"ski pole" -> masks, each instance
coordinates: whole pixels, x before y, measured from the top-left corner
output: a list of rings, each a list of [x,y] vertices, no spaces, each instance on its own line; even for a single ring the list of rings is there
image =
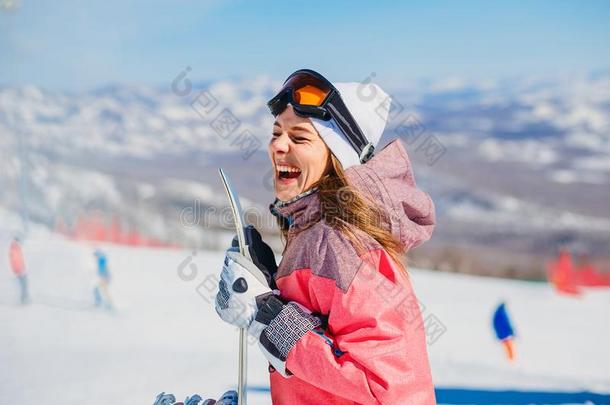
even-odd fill
[[[239,344],[238,385],[238,405],[246,405],[246,401],[247,367],[247,328],[240,328]]]

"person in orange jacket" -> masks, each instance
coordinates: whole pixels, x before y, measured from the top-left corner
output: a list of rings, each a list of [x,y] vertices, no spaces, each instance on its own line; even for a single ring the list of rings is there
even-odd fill
[[[268,104],[276,120],[268,149],[274,172],[275,201],[269,208],[277,218],[285,243],[282,260],[277,267],[271,250],[256,230],[248,230],[250,261],[233,246],[227,251],[214,307],[221,319],[232,325],[246,328],[269,363],[272,404],[435,404],[435,395],[426,346],[426,333],[408,272],[401,259],[404,253],[429,239],[435,225],[435,210],[431,197],[417,187],[407,152],[399,140],[395,140],[379,151],[375,151],[387,121],[390,99],[377,85],[356,83],[331,83],[312,70],[299,70],[289,77],[280,91]]]
[[[27,277],[24,258],[19,238],[15,237],[12,241],[9,247],[9,260],[11,268],[19,283],[20,289],[20,300],[21,304],[27,304],[29,300]]]

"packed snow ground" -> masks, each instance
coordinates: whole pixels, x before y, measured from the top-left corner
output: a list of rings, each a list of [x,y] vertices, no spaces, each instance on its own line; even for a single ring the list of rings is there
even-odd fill
[[[179,399],[194,393],[214,397],[236,384],[238,331],[219,320],[209,299],[214,294],[205,287],[214,285],[214,274],[219,274],[223,252],[193,252],[176,250],[137,249],[110,245],[100,246],[107,254],[112,275],[111,291],[117,310],[110,312],[94,308],[92,291],[95,281],[94,245],[69,241],[44,233],[27,239],[24,250],[33,303],[23,307],[18,304],[17,283],[9,269],[6,257],[0,262],[0,403],[36,404],[41,403],[86,404],[151,404],[160,391],[175,393]],[[561,391],[591,391],[610,394],[610,290],[589,291],[582,299],[559,296],[547,284],[493,279],[434,272],[411,268],[412,279],[424,309],[424,317],[434,316],[447,330],[428,347],[435,384],[444,387]],[[511,364],[505,360],[502,348],[495,340],[490,326],[493,309],[504,299],[518,335],[516,343],[517,360]],[[248,384],[259,387],[268,385],[267,364],[255,345],[250,345]],[[251,392],[248,400],[251,405],[271,403],[267,393]],[[0,254],[6,256],[9,234],[0,235]]]

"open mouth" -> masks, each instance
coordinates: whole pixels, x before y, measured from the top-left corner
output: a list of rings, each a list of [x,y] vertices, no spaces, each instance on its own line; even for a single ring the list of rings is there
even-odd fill
[[[294,179],[298,178],[301,174],[301,169],[300,169],[296,167],[284,165],[278,165],[276,166],[277,170],[277,174],[279,179],[285,180],[290,179]]]

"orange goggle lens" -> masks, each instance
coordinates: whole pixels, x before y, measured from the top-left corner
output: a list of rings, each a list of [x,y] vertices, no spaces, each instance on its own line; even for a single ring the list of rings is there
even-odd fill
[[[293,90],[293,96],[295,102],[302,105],[317,106],[321,106],[324,101],[328,95],[330,91],[325,91],[317,87],[310,85],[306,85],[304,86]]]

